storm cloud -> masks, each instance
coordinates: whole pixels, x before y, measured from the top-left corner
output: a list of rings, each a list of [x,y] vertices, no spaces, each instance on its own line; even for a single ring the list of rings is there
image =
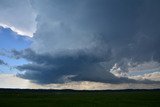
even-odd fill
[[[0,65],[7,65],[7,63],[6,63],[2,60],[0,58]]]
[[[159,10],[160,10],[159,4],[160,4],[159,0],[116,0],[60,0],[46,0],[48,1],[40,0],[31,0],[31,4],[37,13],[37,29],[35,33],[34,33],[32,46],[30,48],[20,52],[16,51],[13,51],[15,58],[23,58],[27,59],[31,63],[16,67],[20,70],[27,71],[23,74],[18,74],[20,77],[31,80],[36,83],[45,84],[69,81],[93,81],[97,82],[118,83],[134,83],[138,81],[130,79],[124,77],[117,77],[110,72],[111,69],[113,69],[114,65],[117,64],[117,69],[121,69],[121,72],[129,72],[129,67],[134,67],[145,62],[155,61],[159,63],[160,59],[160,16]],[[146,80],[142,82],[150,83],[151,81]]]
[[[15,57],[16,55],[17,59],[18,57],[22,57],[32,62],[31,64],[27,64],[22,66],[18,66],[17,69],[22,70],[26,70],[28,71],[24,74],[26,75],[21,74],[17,75],[23,78],[33,80],[33,82],[42,83],[42,84],[47,83],[57,83],[66,82],[71,80],[78,81],[91,81],[106,82],[108,81],[117,83],[121,82],[121,79],[117,79],[114,75],[106,71],[100,62],[102,62],[105,60],[102,58],[96,57],[89,54],[87,54],[84,52],[78,52],[74,54],[56,55],[53,56],[49,54],[37,54],[33,51],[29,49],[26,50],[22,52],[19,52],[13,51]]]
[[[58,54],[53,56],[52,54],[38,54],[34,52],[34,51],[30,49],[25,49],[27,50],[19,51],[12,51],[14,55],[15,58],[22,58],[26,59],[31,62],[31,63],[20,66],[17,66],[17,69],[21,71],[27,71],[23,74],[24,73],[17,74],[17,76],[26,79],[28,79],[35,83],[42,84],[61,83],[69,82],[74,81],[90,81],[108,83],[112,83],[116,84],[121,83],[141,83],[145,84],[156,83],[160,83],[157,81],[143,80],[139,81],[132,79],[131,79],[124,77],[118,77],[112,74],[109,70],[112,66],[112,64],[108,58],[108,65],[109,63],[110,65],[105,66],[106,62],[107,59],[105,59],[80,51],[74,54],[67,54],[67,52],[64,53],[66,54]]]
[[[0,26],[4,27],[5,28],[9,28],[20,35],[32,37],[34,32],[35,32],[36,28],[36,20],[35,22],[36,15],[30,4],[30,0],[21,0],[23,1],[17,0],[0,0]]]

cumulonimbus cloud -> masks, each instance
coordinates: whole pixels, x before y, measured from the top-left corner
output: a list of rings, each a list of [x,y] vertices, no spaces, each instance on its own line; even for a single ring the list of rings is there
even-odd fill
[[[157,81],[143,80],[139,81],[132,79],[131,79],[124,77],[118,77],[114,75],[105,68],[107,67],[103,66],[103,62],[107,60],[93,55],[88,54],[84,52],[77,52],[77,53],[73,55],[67,54],[59,54],[52,56],[52,54],[38,54],[31,50],[32,49],[27,49],[20,52],[16,50],[12,51],[14,57],[17,58],[24,58],[31,62],[32,63],[21,65],[23,66],[17,66],[16,68],[21,71],[27,71],[23,74],[17,74],[17,76],[26,79],[28,79],[35,83],[42,84],[61,83],[73,81],[90,81],[108,83],[112,83],[116,84],[121,83],[144,83],[142,84],[160,83]]]
[[[1,0],[0,3],[0,26],[4,27],[5,28],[9,28],[13,31],[20,35],[25,36],[33,37],[33,34],[36,30],[36,13],[32,7],[30,3],[30,0],[13,0],[9,1],[5,0]]]
[[[146,0],[136,0],[132,1],[124,0],[72,0],[68,1],[62,0],[50,0],[46,1],[42,0],[32,0],[31,3],[33,7],[37,13],[37,30],[34,35],[33,39],[33,43],[30,49],[25,50],[20,53],[16,51],[13,52],[17,58],[21,57],[26,59],[32,63],[16,67],[17,69],[27,71],[23,74],[19,74],[20,77],[32,80],[34,82],[45,84],[57,82],[63,82],[66,78],[73,81],[93,81],[100,82],[117,83],[130,82],[132,83],[137,81],[123,77],[117,77],[110,72],[110,71],[116,63],[120,67],[122,72],[128,72],[128,68],[136,66],[145,62],[155,61],[159,63],[160,61],[160,30],[159,32],[160,24],[160,14],[159,12],[160,8],[159,6],[160,2],[157,0],[152,1]],[[151,82],[146,80],[142,82],[151,83]]]
[[[0,65],[9,65],[7,63],[0,59]]]

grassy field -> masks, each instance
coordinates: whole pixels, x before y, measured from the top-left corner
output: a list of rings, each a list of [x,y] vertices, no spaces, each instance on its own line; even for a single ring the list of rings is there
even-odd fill
[[[60,91],[34,90],[2,90],[4,89],[0,90],[0,107],[160,107],[160,90],[151,90],[149,91],[145,90],[139,91],[141,90],[136,90],[116,91],[72,91],[70,90]]]

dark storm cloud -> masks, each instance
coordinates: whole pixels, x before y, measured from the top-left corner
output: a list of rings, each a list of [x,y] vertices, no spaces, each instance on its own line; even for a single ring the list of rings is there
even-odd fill
[[[60,83],[66,82],[69,81],[93,81],[98,82],[117,83],[159,83],[157,82],[150,81],[148,80],[142,81],[138,81],[130,79],[123,77],[117,77],[112,74],[113,73],[107,72],[105,68],[101,62],[103,62],[107,60],[96,56],[92,56],[84,52],[78,52],[75,54],[69,55],[58,55],[54,56],[47,54],[38,54],[33,51],[30,49],[26,49],[26,50],[19,52],[14,50],[13,53],[16,58],[24,58],[33,63],[23,65],[21,66],[17,66],[17,70],[18,69],[21,71],[26,71],[25,74],[18,74],[16,75],[22,78],[31,80],[33,82],[40,84]]]
[[[16,67],[20,70],[24,70],[28,71],[25,74],[20,76],[24,78],[30,79],[36,82],[43,83],[63,82],[63,78],[68,75],[74,75],[76,76],[71,79],[73,80],[84,80],[99,81],[103,82],[108,81],[118,82],[114,76],[114,75],[105,71],[104,66],[103,68],[99,62],[103,62],[105,59],[94,56],[91,55],[84,52],[78,52],[73,55],[68,54],[62,55],[58,55],[54,56],[47,54],[37,54],[31,50],[29,49],[26,50],[18,53],[19,52],[14,51],[14,56],[18,57],[22,57],[32,62],[32,64],[27,64],[22,66]],[[108,78],[104,77],[107,76]]]
[[[122,72],[128,72],[128,68],[144,62],[155,61],[159,62],[160,60],[160,17],[160,13],[159,0],[80,0],[68,0],[66,3],[66,0],[51,0],[45,1],[34,0],[31,2],[33,7],[38,13],[37,20],[37,30],[33,38],[33,43],[31,49],[26,50],[22,52],[13,52],[18,59],[22,57],[28,60],[32,63],[16,67],[21,70],[26,70],[26,73],[18,76],[28,79],[38,83],[42,83],[65,82],[62,80],[66,77],[74,81],[94,81],[101,82],[118,83],[122,83],[137,82],[137,81],[125,78],[119,78],[110,73],[110,69],[116,64],[121,68]],[[147,83],[147,79],[145,82]]]
[[[7,63],[6,63],[2,60],[0,58],[0,65],[7,65]]]

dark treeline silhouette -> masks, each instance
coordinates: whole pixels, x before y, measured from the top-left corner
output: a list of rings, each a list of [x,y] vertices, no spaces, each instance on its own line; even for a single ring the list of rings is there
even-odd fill
[[[54,89],[16,89],[4,88],[0,88],[0,93],[5,93],[5,92],[9,93],[7,92],[16,93],[30,92],[33,93],[51,93],[62,92],[67,93],[82,92],[134,92],[149,91],[160,91],[160,89],[130,89],[116,90],[79,90],[65,89],[60,89],[62,90],[58,89],[60,90]]]

